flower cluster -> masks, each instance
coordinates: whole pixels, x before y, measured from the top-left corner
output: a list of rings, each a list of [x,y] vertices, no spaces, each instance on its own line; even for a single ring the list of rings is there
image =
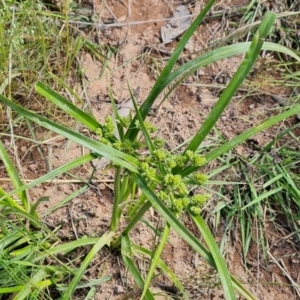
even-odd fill
[[[132,141],[128,139],[118,140],[117,140],[114,135],[115,129],[115,125],[111,116],[107,116],[105,119],[105,122],[102,127],[97,129],[96,132],[100,142],[109,145],[113,146],[114,148],[123,152],[127,154],[134,155],[138,149],[140,149],[143,145],[141,142],[137,141]],[[121,118],[120,117],[119,122],[123,128],[127,128],[129,125],[129,118]]]
[[[185,209],[189,208],[194,214],[198,214],[201,212],[201,208],[208,199],[209,195],[198,194],[193,196],[189,196],[189,192],[187,184],[180,174],[173,174],[173,170],[178,167],[183,168],[189,166],[195,166],[200,167],[205,164],[205,158],[198,154],[191,151],[186,151],[186,153],[182,155],[174,155],[167,150],[162,148],[154,150],[150,155],[142,158],[142,162],[140,168],[140,173],[148,183],[156,181],[160,184],[160,190],[158,193],[159,198],[167,205],[176,216],[179,216]],[[203,185],[207,180],[207,175],[201,173],[197,173],[193,175],[194,182],[199,185]]]
[[[164,148],[165,141],[159,137],[153,138],[153,145],[155,149],[150,154],[144,155],[139,154],[142,147],[147,148],[145,144],[135,140],[134,141],[126,139],[116,140],[114,136],[115,127],[111,117],[106,117],[105,122],[101,129],[97,129],[97,135],[102,143],[109,144],[115,148],[125,153],[138,157],[141,162],[139,169],[140,173],[147,183],[156,182],[159,186],[158,196],[177,217],[185,210],[189,208],[192,213],[197,214],[201,213],[201,208],[210,196],[202,193],[190,197],[187,182],[191,183],[191,179],[187,180],[179,174],[176,174],[178,170],[183,169],[190,166],[199,168],[205,165],[206,161],[204,157],[199,154],[189,150],[180,155],[175,155]],[[202,185],[206,182],[208,178],[205,174],[199,173],[195,173],[192,177],[193,181],[198,185]],[[150,134],[154,133],[157,129],[148,122],[144,122],[146,129]],[[119,123],[123,128],[127,128],[129,124],[128,120],[124,119],[118,119]],[[136,122],[136,126],[140,128],[139,122]]]
[[[107,116],[105,119],[105,123],[103,124],[102,128],[98,128],[96,131],[96,133],[101,143],[108,144],[110,144],[114,137],[114,132],[115,128],[112,117],[111,116]]]

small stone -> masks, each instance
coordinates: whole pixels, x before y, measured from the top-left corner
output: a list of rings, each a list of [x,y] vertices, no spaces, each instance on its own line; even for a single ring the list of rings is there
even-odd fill
[[[227,117],[225,116],[221,116],[221,120],[224,121],[228,120],[227,119]]]
[[[20,149],[22,153],[25,153],[27,151],[27,147],[26,146],[22,146]]]
[[[118,294],[124,293],[124,289],[123,286],[119,285],[117,285],[114,287],[114,291],[117,295]]]
[[[249,105],[249,109],[253,109],[255,106],[256,105],[253,104]]]
[[[31,164],[28,166],[28,170],[31,170],[29,171],[35,172],[37,169],[37,165],[35,164]]]
[[[106,187],[104,183],[100,183],[99,186],[100,191],[101,190],[105,190]]]

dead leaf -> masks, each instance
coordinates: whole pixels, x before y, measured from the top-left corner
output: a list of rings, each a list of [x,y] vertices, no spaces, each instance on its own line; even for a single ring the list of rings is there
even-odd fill
[[[175,38],[182,34],[182,33],[188,29],[191,23],[190,11],[188,9],[185,5],[181,5],[176,8],[176,9],[173,14],[173,18],[165,25],[161,28],[161,37],[164,44],[172,42]]]

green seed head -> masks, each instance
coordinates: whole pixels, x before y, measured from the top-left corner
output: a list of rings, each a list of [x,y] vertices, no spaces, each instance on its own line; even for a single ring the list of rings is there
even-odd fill
[[[201,167],[205,165],[206,164],[206,160],[205,157],[202,156],[198,154],[194,154],[194,156],[192,160],[191,161],[191,165],[195,167]]]
[[[155,148],[157,149],[162,148],[165,144],[165,140],[162,139],[158,137],[156,137],[153,142]]]
[[[194,205],[199,206],[203,206],[207,201],[210,197],[208,194],[196,194],[198,195],[194,195],[191,199],[191,203]]]
[[[167,174],[164,179],[164,182],[165,186],[175,189],[176,189],[181,182],[182,178],[180,175]]]
[[[193,214],[198,215],[201,213],[201,209],[199,207],[191,206],[190,209]]]
[[[152,154],[154,159],[155,160],[159,160],[157,161],[163,162],[165,161],[168,155],[168,151],[163,149],[157,149],[159,150],[154,150]]]
[[[115,128],[112,117],[111,116],[107,116],[105,119],[105,124],[104,124],[106,131],[106,135],[113,135],[113,134]]]
[[[176,167],[176,163],[174,159],[172,158],[168,159],[166,161],[166,166],[168,170],[171,170]]]
[[[202,185],[208,180],[208,176],[206,174],[200,173],[195,173],[193,177],[194,177],[195,180],[198,185]]]

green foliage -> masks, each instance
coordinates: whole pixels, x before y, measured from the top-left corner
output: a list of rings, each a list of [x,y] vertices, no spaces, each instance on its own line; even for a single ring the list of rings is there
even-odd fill
[[[21,182],[5,151],[2,157],[15,189],[9,193],[1,191],[1,205],[6,208],[5,213],[18,215],[25,229],[28,221],[34,228],[44,229],[36,214],[36,207],[31,207],[24,191],[84,163],[91,161],[95,156],[108,158],[115,168],[113,208],[109,232],[96,239],[83,238],[76,241],[55,246],[53,240],[47,240],[45,235],[37,231],[28,231],[28,236],[34,236],[35,240],[22,240],[18,229],[11,235],[12,229],[3,224],[2,228],[4,248],[8,256],[10,252],[21,261],[25,256],[34,254],[32,258],[28,258],[29,263],[36,263],[47,257],[54,257],[59,253],[65,254],[83,245],[94,245],[77,271],[70,265],[63,266],[67,269],[48,269],[41,266],[33,269],[31,264],[25,272],[33,274],[31,283],[21,285],[18,281],[10,282],[10,293],[19,292],[20,299],[36,297],[39,291],[30,292],[33,286],[43,290],[50,285],[56,286],[66,278],[68,274],[74,276],[62,299],[70,299],[83,276],[86,269],[97,253],[107,244],[113,249],[120,246],[124,262],[139,287],[143,290],[142,295],[146,299],[155,299],[149,288],[156,267],[162,268],[175,279],[177,286],[182,287],[173,275],[164,265],[160,257],[167,241],[171,227],[211,266],[218,271],[223,287],[226,299],[235,299],[235,290],[247,299],[254,299],[253,295],[235,278],[230,274],[220,250],[213,236],[201,216],[201,209],[210,197],[207,193],[202,192],[201,188],[207,181],[210,174],[204,174],[198,170],[213,159],[220,157],[248,138],[300,110],[299,106],[295,107],[267,121],[260,126],[253,128],[230,141],[203,155],[199,155],[198,148],[210,132],[253,66],[262,48],[277,50],[292,55],[300,61],[300,58],[289,50],[272,44],[264,44],[264,40],[273,26],[275,15],[271,13],[266,14],[251,43],[229,46],[214,50],[195,59],[173,70],[179,57],[190,38],[213,4],[210,0],[181,39],[142,106],[138,108],[133,95],[132,99],[135,109],[135,116],[132,120],[118,116],[114,99],[111,94],[112,105],[114,109],[114,118],[106,117],[104,124],[100,124],[91,116],[71,103],[47,86],[39,82],[36,86],[37,92],[59,107],[68,115],[93,132],[98,138],[93,139],[21,107],[9,98],[0,95],[1,102],[28,120],[65,137],[91,150],[93,154],[86,155],[54,170],[26,186]],[[246,57],[204,123],[182,153],[167,150],[163,139],[155,135],[157,128],[145,120],[153,104],[166,87],[175,82],[174,88],[187,76],[193,73],[197,68],[214,62],[222,58],[245,53]],[[158,247],[154,249],[148,274],[144,280],[135,264],[130,232],[152,206],[165,220],[165,226]],[[184,212],[189,213],[204,239],[206,247],[180,222],[180,215]],[[128,223],[121,229],[119,225],[122,215]],[[200,192],[192,195],[191,191],[197,184],[200,188]],[[3,277],[8,272],[9,267],[1,269]],[[143,193],[136,199],[136,187]],[[20,203],[12,199],[15,195],[19,195]],[[125,205],[130,195],[132,205]],[[258,198],[249,205],[254,205],[262,199]],[[117,128],[120,140],[114,135]],[[148,254],[148,249],[139,251]],[[45,231],[52,237],[52,232]],[[7,257],[2,260],[6,263]]]

